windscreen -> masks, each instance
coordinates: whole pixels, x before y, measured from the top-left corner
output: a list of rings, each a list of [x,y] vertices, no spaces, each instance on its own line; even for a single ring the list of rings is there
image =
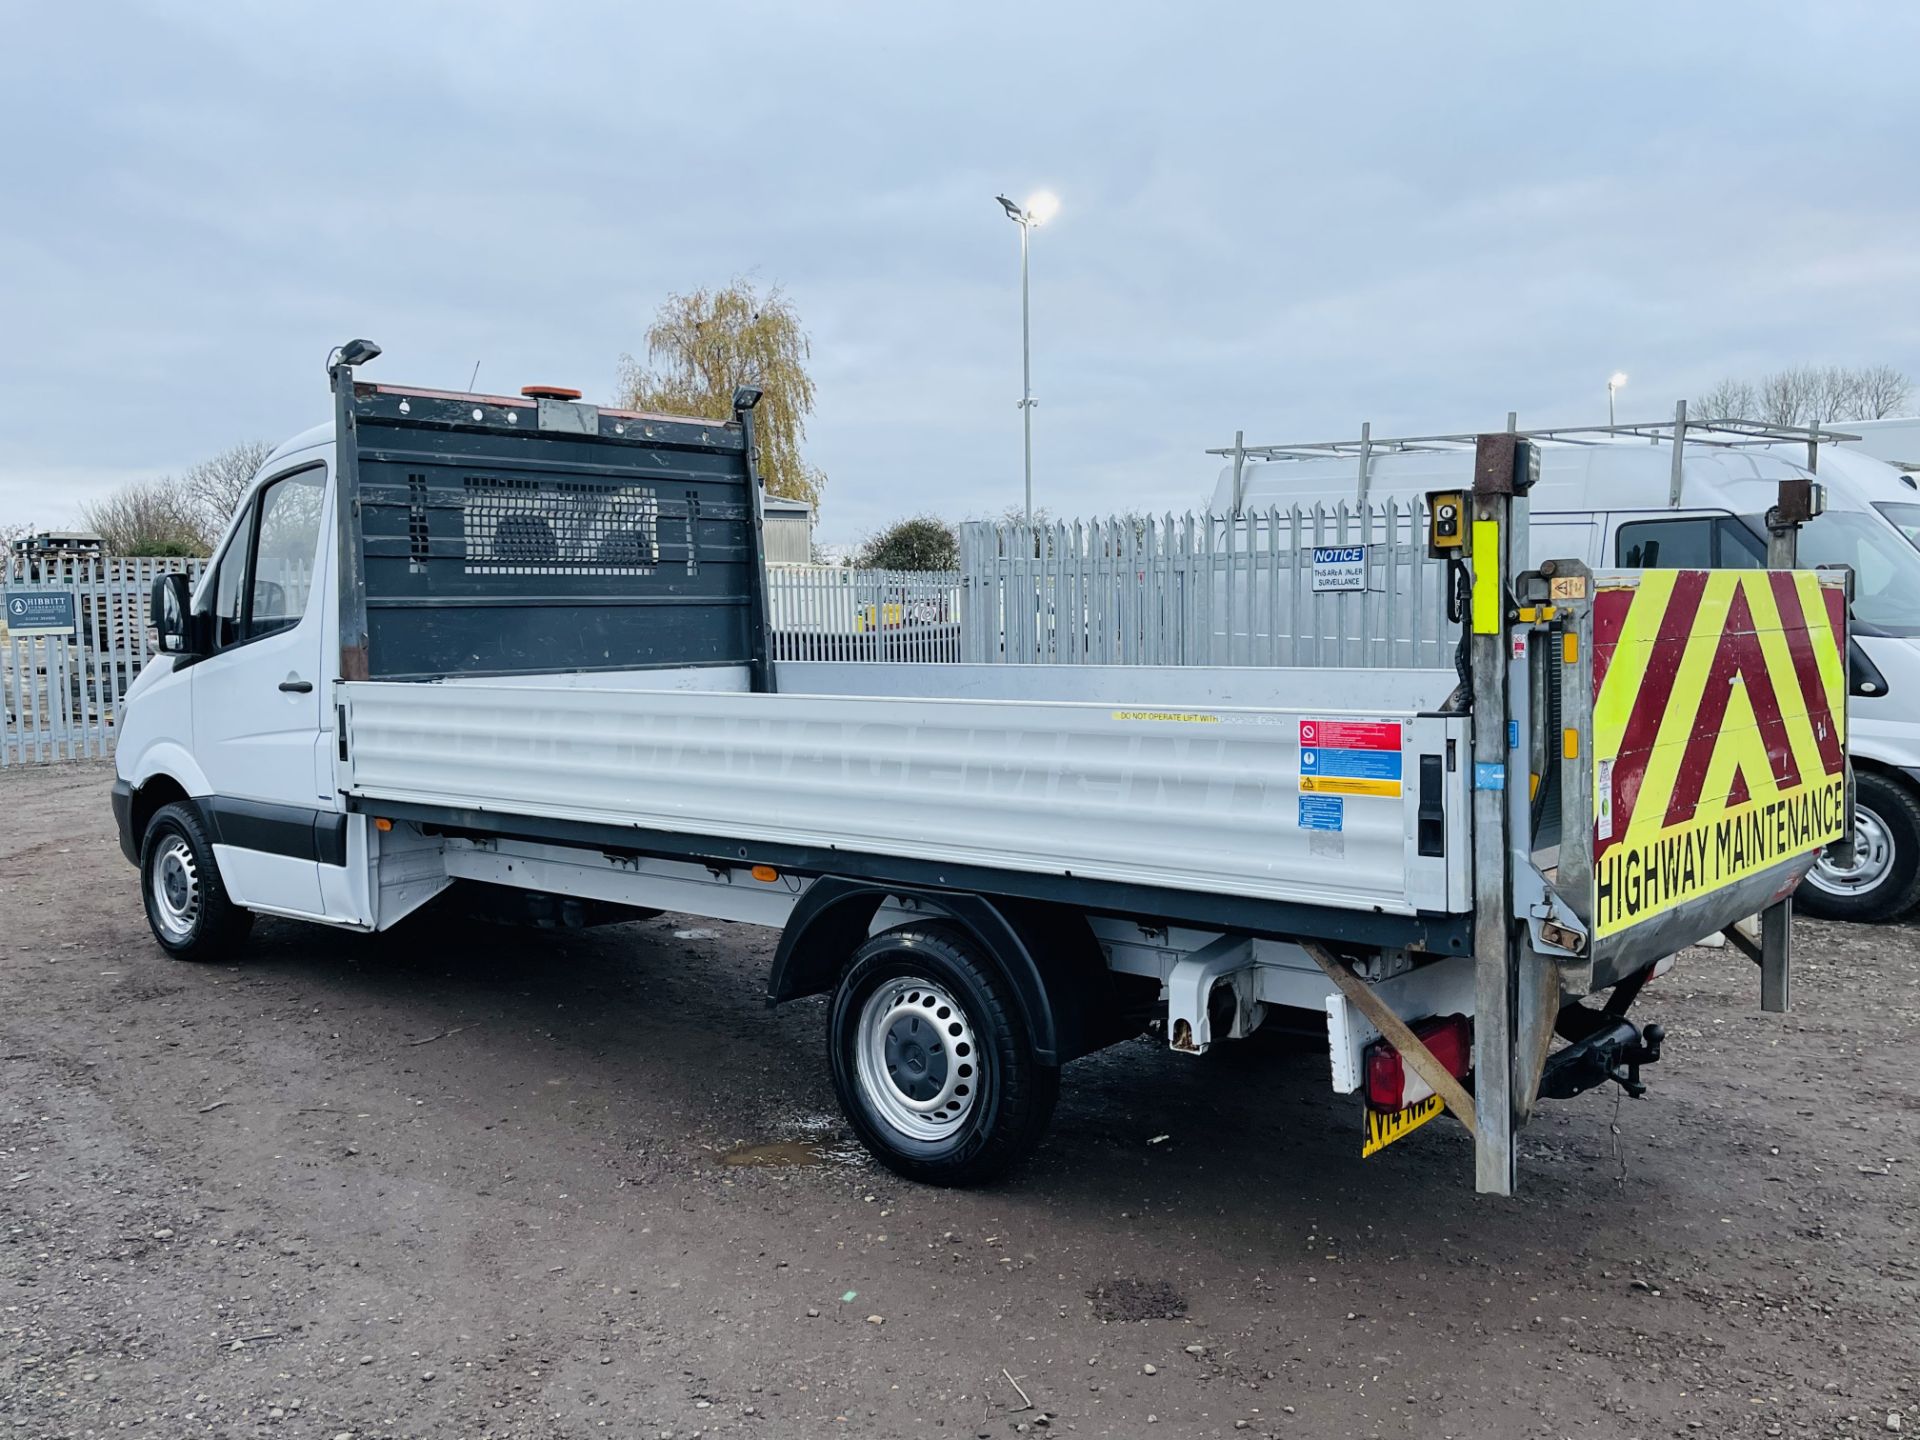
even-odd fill
[[[1874,507],[1893,524],[1910,543],[1920,549],[1920,503],[1887,502],[1878,504]]]
[[[1798,561],[1800,568],[1847,565],[1854,571],[1855,585],[1852,615],[1856,623],[1887,635],[1905,637],[1920,635],[1920,551],[1906,536],[1896,519],[1858,511],[1830,511],[1802,527],[1798,541]],[[1895,508],[1916,511],[1907,523],[1920,519],[1920,506],[1882,506],[1882,511]]]

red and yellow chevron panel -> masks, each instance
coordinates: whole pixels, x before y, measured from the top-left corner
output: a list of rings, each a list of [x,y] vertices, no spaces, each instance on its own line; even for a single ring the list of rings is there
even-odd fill
[[[1807,571],[1647,570],[1628,579],[1601,578],[1594,599],[1594,935],[1602,939],[1791,857],[1810,853],[1845,834],[1846,600],[1843,580]]]

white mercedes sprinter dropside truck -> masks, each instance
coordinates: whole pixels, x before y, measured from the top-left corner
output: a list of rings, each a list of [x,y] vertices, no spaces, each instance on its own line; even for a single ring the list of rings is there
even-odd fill
[[[1334,1089],[1355,1096],[1356,1148],[1370,1154],[1446,1110],[1474,1134],[1478,1187],[1511,1193],[1517,1132],[1539,1103],[1614,1082],[1637,1094],[1663,1037],[1629,1017],[1641,987],[1685,945],[1725,929],[1759,964],[1762,1008],[1786,1008],[1791,896],[1846,816],[1845,577],[1807,571],[1596,570],[1577,558],[1528,564],[1527,503],[1539,452],[1510,436],[1486,436],[1475,473],[1421,513],[1436,606],[1459,603],[1458,651],[1442,669],[1169,669],[773,661],[750,389],[723,421],[600,409],[554,389],[492,397],[367,383],[356,374],[379,348],[357,340],[335,352],[333,424],[292,439],[266,462],[197,590],[166,576],[152,596],[162,658],[133,687],[117,752],[113,805],[157,943],[181,960],[233,955],[256,914],[383,931],[439,895],[524,898],[559,921],[668,910],[778,928],[768,1002],[827,995],[827,1062],[850,1127],[883,1163],[918,1180],[963,1184],[998,1172],[1039,1140],[1067,1062],[1157,1024],[1188,1055],[1280,1019],[1326,1035]],[[1782,492],[1772,539],[1786,561],[1807,497]],[[1735,923],[1761,913],[1758,941]]]
[[[1525,431],[1541,448],[1541,480],[1532,497],[1532,558],[1573,557],[1593,566],[1752,568],[1767,564],[1766,516],[1782,480],[1817,476],[1825,510],[1799,532],[1798,562],[1813,569],[1850,571],[1854,583],[1850,632],[1851,753],[1856,767],[1857,793],[1851,851],[1825,854],[1796,901],[1804,912],[1827,918],[1868,922],[1897,918],[1920,904],[1920,547],[1920,480],[1859,451],[1853,426],[1820,431],[1745,421],[1689,421],[1682,412],[1675,422]],[[1394,502],[1404,506],[1428,491],[1462,483],[1472,469],[1472,435],[1224,447],[1210,509],[1217,518],[1291,506],[1335,515]]]

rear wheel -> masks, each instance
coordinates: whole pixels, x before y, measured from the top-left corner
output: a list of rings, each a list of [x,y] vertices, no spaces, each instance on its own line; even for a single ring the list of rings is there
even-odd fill
[[[1823,855],[1796,896],[1797,909],[1820,918],[1869,923],[1891,919],[1920,904],[1920,803],[1909,789],[1877,773],[1857,772],[1854,823],[1854,860],[1843,866]]]
[[[156,940],[172,957],[200,961],[227,958],[243,943],[252,925],[251,913],[232,904],[221,881],[213,851],[197,813],[189,806],[175,802],[159,809],[150,820],[143,841],[141,871],[145,911]]]
[[[864,942],[851,959],[833,994],[829,1032],[830,1065],[841,1107],[862,1143],[888,1168],[915,1181],[964,1186],[991,1178],[1029,1153],[1043,1135],[1058,1095],[1058,1069],[1038,1062],[1011,986],[991,959],[958,927],[930,924],[886,932]]]

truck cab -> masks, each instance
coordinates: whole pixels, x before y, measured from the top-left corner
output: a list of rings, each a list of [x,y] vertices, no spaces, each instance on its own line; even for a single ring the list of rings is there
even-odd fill
[[[331,426],[297,435],[268,456],[185,607],[196,638],[189,654],[163,652],[141,672],[128,692],[115,791],[116,811],[123,813],[122,847],[135,854],[148,822],[161,805],[191,799],[202,805],[223,892],[237,910],[327,921],[339,914],[338,882],[347,826],[332,772],[332,712],[326,701],[338,626],[330,595],[335,564]],[[178,862],[161,868],[168,882],[147,898],[160,921],[184,937],[190,930],[195,900],[187,846],[180,845]]]

